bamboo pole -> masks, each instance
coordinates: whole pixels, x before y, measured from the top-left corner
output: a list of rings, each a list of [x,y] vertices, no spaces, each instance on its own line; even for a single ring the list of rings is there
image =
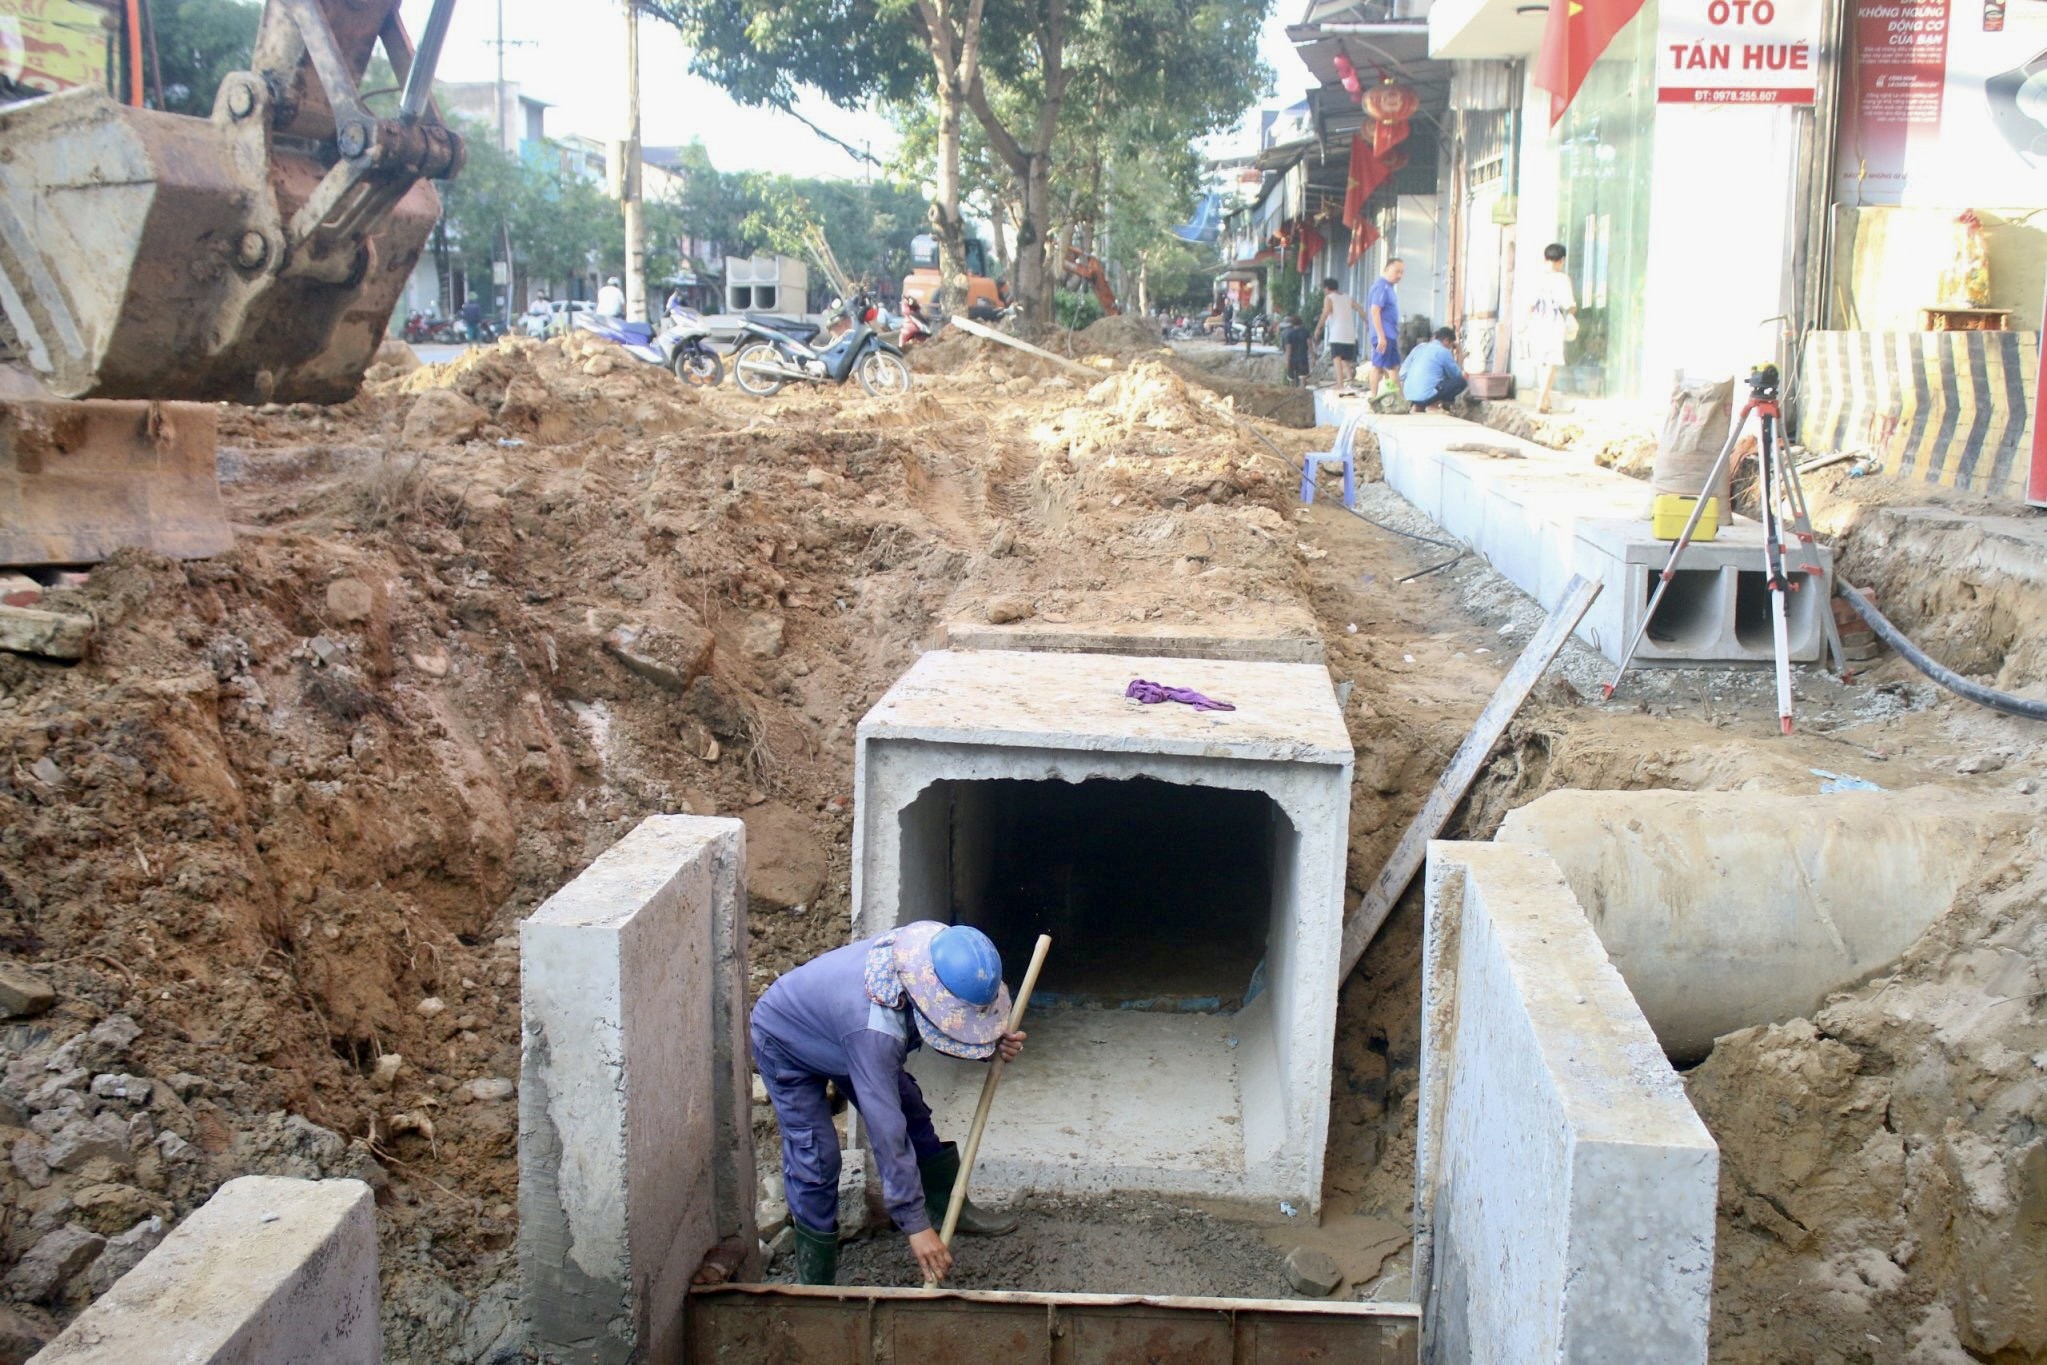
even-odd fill
[[[969,1183],[981,1140],[1005,1063],[999,1051],[991,1061],[966,1144],[962,1153],[960,1170],[954,1184],[941,1232],[942,1241],[950,1248],[966,1200]],[[1014,1001],[1005,1033],[1018,1032],[1030,998],[1052,943],[1050,935],[1041,935],[1037,940],[1031,960]],[[927,1279],[924,1288],[937,1288],[937,1279]]]

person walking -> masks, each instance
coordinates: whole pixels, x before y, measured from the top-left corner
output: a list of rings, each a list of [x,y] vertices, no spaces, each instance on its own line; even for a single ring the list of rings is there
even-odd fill
[[[929,1107],[904,1062],[923,1043],[948,1056],[983,1062],[998,1054],[1010,1062],[1021,1052],[1027,1034],[1005,1032],[1010,1005],[999,953],[986,935],[976,928],[921,921],[825,953],[776,979],[751,1013],[752,1054],[780,1126],[785,1191],[795,1237],[797,1283],[820,1286],[835,1283],[838,1254],[837,1217],[840,1146],[825,1088],[828,1081],[858,1109],[872,1144],[887,1209],[927,1279],[942,1280],[954,1261],[938,1230],[961,1170],[958,1148],[936,1136]],[[971,1235],[1000,1235],[1015,1230],[1016,1221],[992,1215],[968,1201],[955,1230]]]
[[[1446,407],[1468,389],[1468,381],[1455,353],[1456,333],[1452,328],[1438,328],[1432,338],[1418,346],[1403,360],[1400,369],[1403,394],[1412,406],[1413,413],[1425,413],[1432,407]]]
[[[1288,314],[1281,336],[1286,356],[1285,380],[1288,387],[1300,387],[1305,385],[1310,369],[1309,347],[1310,333],[1298,314]]]
[[[1540,390],[1537,407],[1539,413],[1549,413],[1557,370],[1565,363],[1566,344],[1577,336],[1576,302],[1566,270],[1567,249],[1563,243],[1550,243],[1542,252],[1549,269],[1538,273],[1532,285],[1525,329],[1532,363],[1538,367]]]
[[[1353,297],[1343,293],[1336,278],[1330,277],[1323,280],[1324,306],[1314,330],[1314,341],[1320,346],[1325,340],[1335,376],[1337,396],[1342,396],[1352,390],[1363,311]]]
[[[1404,275],[1404,261],[1396,256],[1389,260],[1369,290],[1367,300],[1369,357],[1367,398],[1376,401],[1385,382],[1398,372],[1400,361],[1398,342],[1400,311],[1395,287]]]

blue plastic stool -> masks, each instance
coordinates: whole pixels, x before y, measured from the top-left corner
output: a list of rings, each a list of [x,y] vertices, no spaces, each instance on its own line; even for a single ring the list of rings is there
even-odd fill
[[[1356,506],[1354,448],[1356,431],[1366,415],[1360,411],[1345,418],[1332,449],[1327,451],[1311,451],[1304,456],[1300,492],[1302,503],[1313,503],[1320,469],[1340,463],[1343,476],[1343,504],[1348,509]]]

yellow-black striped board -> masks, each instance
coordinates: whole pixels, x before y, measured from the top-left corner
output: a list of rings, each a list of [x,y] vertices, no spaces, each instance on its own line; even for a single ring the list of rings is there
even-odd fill
[[[1886,332],[1809,332],[1801,366],[1799,440],[1816,453],[1870,448],[1892,476],[2023,500],[2031,446],[2030,421],[2036,399],[2041,339],[2038,332]]]

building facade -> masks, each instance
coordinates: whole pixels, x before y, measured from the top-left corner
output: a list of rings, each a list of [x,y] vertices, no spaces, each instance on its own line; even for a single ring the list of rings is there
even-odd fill
[[[1521,0],[1315,0],[1288,35],[1314,82],[1305,134],[1258,150],[1263,186],[1227,223],[1227,261],[1289,246],[1303,278],[1337,277],[1354,294],[1395,254],[1407,261],[1402,312],[1458,326],[1470,368],[1536,377],[1522,339],[1530,284],[1552,242],[1563,244],[1580,322],[1557,385],[1566,394],[1657,403],[1680,374],[1735,376],[1766,362],[1782,368],[1800,437],[1815,448],[1872,448],[1892,473],[2016,497],[2038,415],[2039,338],[2047,292],[2047,0],[1647,0],[1605,49],[1559,118],[1534,76],[1550,6]],[[1376,130],[1365,98],[1377,83],[1398,83],[1416,98],[1397,168],[1373,188],[1362,216],[1369,247],[1353,253],[1343,210],[1352,135]]]

